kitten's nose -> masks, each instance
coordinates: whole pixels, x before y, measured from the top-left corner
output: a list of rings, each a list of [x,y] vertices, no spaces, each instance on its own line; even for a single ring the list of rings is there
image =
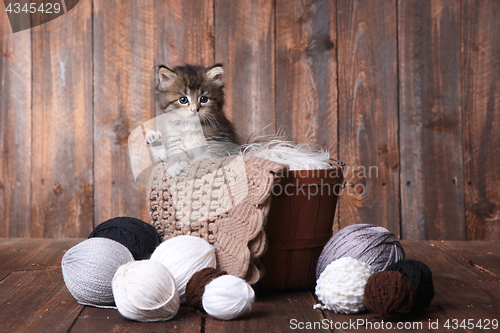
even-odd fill
[[[199,110],[197,106],[191,106],[190,110],[194,113],[197,113]]]

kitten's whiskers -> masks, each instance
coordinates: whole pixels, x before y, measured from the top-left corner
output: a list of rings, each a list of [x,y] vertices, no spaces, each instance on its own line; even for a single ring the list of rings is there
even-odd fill
[[[207,119],[212,125],[220,130],[222,130],[222,127],[221,127],[219,122],[213,115],[208,113],[208,114],[205,115]]]

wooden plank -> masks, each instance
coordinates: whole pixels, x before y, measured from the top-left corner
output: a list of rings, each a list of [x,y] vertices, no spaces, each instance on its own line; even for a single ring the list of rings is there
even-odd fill
[[[498,242],[470,241],[465,242],[455,241],[444,241],[439,244],[445,247],[447,252],[452,253],[456,256],[461,258],[468,264],[478,269],[495,275],[500,278],[500,245]]]
[[[82,239],[18,239],[0,239],[0,264],[14,260],[19,264],[24,263],[19,269],[0,281],[0,320],[3,331],[37,332],[47,327],[51,331],[121,331],[130,332],[134,331],[225,332],[277,332],[298,330],[300,325],[310,323],[321,331],[327,323],[332,331],[342,332],[355,330],[335,329],[335,325],[345,325],[368,317],[367,313],[356,315],[337,315],[327,311],[313,310],[312,305],[318,303],[310,291],[276,292],[268,293],[257,288],[254,308],[249,315],[234,321],[220,321],[210,317],[203,318],[190,307],[183,306],[178,314],[170,321],[157,323],[142,323],[126,320],[115,309],[84,308],[76,302],[64,285],[61,269],[57,265],[64,251]],[[492,273],[488,268],[497,268],[500,255],[500,246],[493,242],[421,241],[407,241],[402,241],[408,258],[425,261],[432,269],[436,294],[431,306],[420,314],[407,318],[403,324],[412,325],[422,323],[422,327],[414,326],[412,330],[428,331],[429,322],[439,321],[439,329],[431,331],[450,332],[443,324],[449,319],[463,320],[472,319],[476,322],[498,317],[500,298],[497,291],[500,284],[499,276]],[[40,263],[39,267],[33,271],[29,263]],[[370,330],[363,326],[358,326],[356,330]],[[375,328],[371,331],[396,331]],[[9,253],[14,248],[22,251]],[[473,333],[479,329],[466,330]],[[464,331],[458,327],[456,332]]]
[[[397,235],[400,235],[399,194],[398,121],[397,58],[397,23],[396,1],[355,1],[339,0],[337,5],[338,37],[338,57],[339,71],[338,76],[339,98],[339,157],[346,163],[345,178],[349,184],[339,202],[340,227],[358,223],[374,223],[385,227]]]
[[[414,259],[422,261],[428,265],[432,271],[433,277],[435,294],[433,302],[435,303],[447,313],[450,319],[456,319],[460,322],[469,318],[480,319],[483,321],[486,319],[498,319],[498,310],[500,307],[500,296],[497,291],[500,286],[500,280],[495,276],[468,265],[462,258],[458,257],[452,252],[448,252],[446,247],[439,246],[440,242],[432,241],[421,242],[413,241],[406,241],[403,244],[408,259]]]
[[[417,0],[406,1],[398,0],[398,28],[400,99],[401,212],[402,239],[446,239],[465,240],[465,234],[463,174],[462,149],[462,124],[461,17],[461,1],[427,0],[423,1]]]
[[[275,78],[274,74],[275,64],[275,54],[274,7],[273,2],[264,0],[254,1],[239,0],[235,1],[227,0],[215,0],[215,63],[222,63],[225,71],[226,115],[233,123],[241,142],[245,143],[250,135],[265,128],[260,134],[268,134],[275,133]]]
[[[83,306],[79,305],[64,285],[61,268],[52,268],[46,270],[24,271],[14,272],[0,282],[0,320],[3,332],[38,332],[46,330],[53,332],[66,332],[77,317]]]
[[[39,26],[32,28],[33,72],[33,104],[32,207],[31,211],[32,219],[31,237],[87,237],[92,229],[93,211],[93,196],[92,103],[92,3],[83,1],[77,8],[64,16]]]
[[[463,80],[464,148],[464,167],[466,226],[467,240],[500,240],[500,166],[498,159],[500,140],[498,133],[500,121],[500,22],[498,18],[500,14],[500,2],[492,0],[483,1],[477,0],[465,0],[463,4],[463,67],[464,71]]]
[[[63,239],[49,240],[45,246],[37,251],[33,252],[32,256],[18,267],[17,270],[41,270],[46,269],[52,267],[60,267],[62,258],[67,250],[79,243],[85,240],[81,238],[67,238]],[[30,242],[30,240],[25,240],[25,242]]]
[[[52,267],[59,267],[64,253],[71,247],[84,240],[75,238],[67,239],[44,239],[15,238],[11,239],[0,239],[0,280],[11,273],[17,270],[37,270],[46,269]]]
[[[99,0],[94,2],[94,125],[95,159],[94,163],[95,185],[95,195],[94,220],[96,224],[117,216],[130,216],[149,221],[146,203],[146,190],[135,185],[128,150],[128,134],[138,126],[154,117],[154,57],[155,43],[154,0],[135,2],[114,2]]]
[[[156,2],[156,22],[157,26],[156,35],[156,57],[157,65],[161,64],[171,67],[188,64],[207,66],[213,65],[214,59],[214,45],[215,41],[214,32],[214,0],[160,0]]]
[[[0,150],[1,154],[0,171],[0,237],[27,237],[31,235],[31,185],[30,181],[31,171],[31,140],[32,136],[31,87],[31,32],[27,30],[13,34],[7,14],[1,13],[0,18],[0,120]]]
[[[443,326],[447,319],[449,319],[449,315],[444,311],[436,303],[431,303],[431,305],[420,313],[410,315],[396,322],[375,322],[369,323],[370,319],[370,314],[366,312],[359,314],[353,314],[349,315],[343,314],[337,314],[328,310],[324,311],[327,318],[331,321],[336,333],[368,331],[369,332],[404,332],[415,331],[428,332],[430,331],[443,333],[451,331]],[[435,323],[438,322],[437,328],[429,329],[430,323]],[[452,332],[466,332],[463,328],[458,328]]]
[[[336,1],[313,1],[293,2],[278,0],[276,6],[276,127],[283,126],[290,139],[300,143],[316,143],[324,146],[329,150],[332,157],[337,156],[338,148],[337,117],[337,46],[336,15]]]
[[[298,330],[305,330],[307,324],[316,325],[306,330],[313,332],[331,332],[334,330],[322,329],[321,322],[325,319],[320,310],[313,310],[315,300],[310,291],[286,293],[266,293],[257,291],[255,303],[251,313],[247,316],[236,320],[224,322],[216,319],[210,316],[206,318],[205,327],[205,333],[220,332],[292,332]]]
[[[23,265],[30,258],[48,244],[52,240],[44,239],[37,239],[16,238],[12,239],[2,239],[0,245],[0,281]]]
[[[175,317],[168,321],[156,322],[138,322],[129,320],[125,318],[115,309],[104,309],[86,306],[77,319],[74,325],[71,329],[70,333],[83,332],[173,332],[202,332],[202,318],[190,307],[182,305]]]

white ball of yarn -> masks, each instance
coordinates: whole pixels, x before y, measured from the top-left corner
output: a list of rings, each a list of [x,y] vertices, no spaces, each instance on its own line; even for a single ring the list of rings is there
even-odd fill
[[[158,262],[146,260],[127,263],[119,267],[112,281],[113,293],[118,310],[124,317],[129,319],[143,322],[160,321],[169,320],[177,314],[180,304],[178,291],[176,287],[174,279],[171,274],[165,266]]]
[[[373,274],[373,270],[370,265],[350,257],[345,257],[334,261],[328,265],[322,273],[317,281],[316,292],[317,298],[325,305],[317,304],[313,308],[327,309],[338,313],[351,314],[359,312],[365,309],[363,298],[364,288],[369,277]]]
[[[186,303],[185,296],[185,289],[187,283],[194,273],[204,268],[209,267],[216,268],[216,259],[215,248],[205,240],[199,237],[189,236],[184,235],[171,238],[167,240],[158,246],[153,253],[150,259],[160,262],[170,271],[175,280],[179,293],[181,303]]]
[[[202,302],[204,310],[209,314],[218,319],[225,320],[230,320],[247,314],[251,312],[254,301],[255,295],[254,291],[246,281],[235,276],[229,275],[223,275],[213,280],[205,286],[205,290],[202,297]]]
[[[61,263],[63,278],[68,289],[73,296],[80,304],[101,307],[113,307],[114,301],[112,289],[112,280],[115,273],[120,266],[128,262],[134,261],[132,254],[125,246],[113,240],[106,238],[95,237],[86,240],[74,246],[67,251],[63,257]]]

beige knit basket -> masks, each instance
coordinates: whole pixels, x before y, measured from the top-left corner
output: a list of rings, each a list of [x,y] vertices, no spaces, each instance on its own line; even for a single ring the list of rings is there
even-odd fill
[[[230,274],[243,278],[252,285],[263,276],[257,262],[266,249],[266,236],[263,229],[264,219],[269,212],[272,186],[279,177],[279,173],[284,169],[283,165],[267,160],[251,156],[232,156],[219,159],[208,159],[190,163],[176,178],[171,178],[166,171],[169,165],[160,162],[152,171],[147,192],[147,204],[151,224],[156,227],[163,241],[179,235],[190,235],[205,238],[216,250],[218,268],[226,271]]]

